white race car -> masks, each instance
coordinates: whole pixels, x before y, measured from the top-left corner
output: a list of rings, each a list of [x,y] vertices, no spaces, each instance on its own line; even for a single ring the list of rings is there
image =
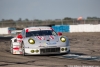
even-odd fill
[[[23,29],[22,32],[15,37],[11,39],[11,45],[10,50],[12,54],[16,54],[31,55],[38,55],[53,54],[57,54],[68,53],[70,52],[70,48],[69,41],[68,37],[64,36],[62,36],[62,33],[58,32],[60,33],[56,33],[52,28],[53,27],[45,26],[41,26],[35,27],[36,26],[32,27],[28,27]]]

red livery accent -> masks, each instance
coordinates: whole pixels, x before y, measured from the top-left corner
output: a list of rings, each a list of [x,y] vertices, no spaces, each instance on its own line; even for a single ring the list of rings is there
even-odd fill
[[[17,38],[22,39],[23,37],[20,33],[19,35],[18,33]]]
[[[15,50],[19,50],[19,47],[14,47],[16,48],[12,48]]]
[[[26,29],[26,32],[29,32],[29,29]]]
[[[58,32],[58,36],[61,36],[63,34],[60,32]]]

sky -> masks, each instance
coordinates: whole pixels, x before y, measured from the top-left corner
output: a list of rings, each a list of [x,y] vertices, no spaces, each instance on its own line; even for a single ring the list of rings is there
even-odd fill
[[[77,18],[81,16],[84,18],[88,17],[88,16],[92,17],[97,16],[95,17],[100,17],[100,0],[0,0],[0,20],[4,19],[8,20],[7,19],[19,20],[17,19],[22,18],[22,20],[26,19],[27,18],[30,20],[38,19],[41,20],[45,20],[52,19],[50,20],[58,19],[62,19],[66,17]]]

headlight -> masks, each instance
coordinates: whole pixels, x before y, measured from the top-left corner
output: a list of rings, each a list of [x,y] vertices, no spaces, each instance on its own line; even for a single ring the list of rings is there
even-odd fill
[[[64,48],[61,48],[61,51],[64,51]]]
[[[30,44],[34,44],[36,42],[34,40],[30,38],[28,41]]]
[[[38,51],[40,50],[36,50],[36,53],[40,52]]]
[[[67,41],[66,40],[66,38],[62,37],[59,39],[63,42]]]
[[[36,51],[32,50],[29,52],[33,53]]]

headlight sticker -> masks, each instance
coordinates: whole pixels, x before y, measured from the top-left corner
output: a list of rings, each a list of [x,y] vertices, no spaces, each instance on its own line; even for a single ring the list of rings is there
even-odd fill
[[[63,43],[64,41],[65,43],[66,39],[65,37],[61,37],[60,39]]]
[[[27,41],[31,44],[34,44],[36,42],[31,38]]]

